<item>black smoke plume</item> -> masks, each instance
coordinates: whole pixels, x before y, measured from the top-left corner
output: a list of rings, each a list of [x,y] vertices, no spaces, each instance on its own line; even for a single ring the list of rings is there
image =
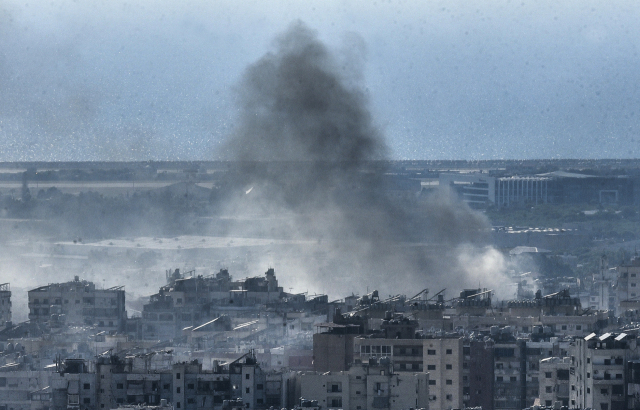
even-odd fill
[[[485,219],[445,192],[429,197],[412,196],[395,199],[388,194],[387,146],[369,111],[367,96],[358,80],[363,77],[361,72],[363,49],[350,49],[350,54],[341,57],[333,54],[318,39],[316,33],[300,22],[296,22],[275,41],[275,51],[267,54],[247,69],[237,90],[240,109],[239,125],[226,147],[239,164],[234,181],[245,188],[229,206],[230,214],[259,216],[261,231],[253,227],[252,234],[262,234],[301,241],[297,251],[271,256],[270,263],[302,283],[333,293],[361,290],[368,286],[390,292],[418,290],[428,286],[475,285],[503,265],[499,253],[484,247],[488,237],[488,225]],[[231,231],[229,235],[242,235],[248,232]],[[362,43],[350,41],[352,48]]]

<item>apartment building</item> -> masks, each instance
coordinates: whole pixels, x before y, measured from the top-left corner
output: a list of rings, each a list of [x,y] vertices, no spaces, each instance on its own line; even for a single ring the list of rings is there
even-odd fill
[[[5,366],[0,369],[0,409],[5,410],[41,410],[48,409],[49,403],[48,404],[49,397],[42,391],[41,395],[45,396],[46,403],[42,403],[40,396],[36,397],[32,397],[32,392],[44,390],[49,384],[49,373],[51,372],[21,369],[13,369],[14,366]]]
[[[625,375],[628,362],[639,359],[636,338],[624,333],[616,334],[608,333],[598,336],[594,333],[584,338],[577,338],[570,351],[571,356],[570,379],[570,407],[587,408],[602,410],[621,410],[627,408],[625,392]]]
[[[0,329],[4,328],[6,323],[11,321],[12,316],[11,315],[11,292],[9,283],[0,284]]]
[[[373,408],[378,409],[398,410],[410,408],[429,408],[429,375],[425,373],[395,373],[388,358],[377,360],[373,358],[366,363],[357,363],[346,372],[302,373],[296,376],[296,395],[315,402],[323,409],[347,409],[360,410]]]
[[[52,326],[61,325],[85,325],[94,326],[106,331],[112,330],[116,331],[125,329],[127,315],[125,308],[125,292],[123,287],[115,287],[107,289],[98,289],[94,283],[84,280],[80,280],[77,275],[73,281],[42,286],[28,291],[29,319],[39,323],[48,323]]]
[[[570,372],[571,364],[570,357],[548,357],[540,361],[539,374],[539,392],[540,404],[549,407],[553,406],[558,402],[563,406],[569,407],[570,393]]]
[[[473,339],[465,338],[463,341],[463,362],[462,366],[463,402],[465,408],[472,407],[480,407],[485,410],[493,410],[493,398],[494,366],[493,341],[487,340],[486,342],[483,338]]]
[[[636,257],[628,263],[620,265],[616,269],[618,273],[617,290],[618,301],[620,302],[640,299],[640,258]]]
[[[441,338],[423,339],[423,364],[426,372],[430,373],[429,383],[430,407],[437,409],[455,409],[463,407],[463,381],[462,377],[463,363],[463,339],[460,337],[443,337]]]

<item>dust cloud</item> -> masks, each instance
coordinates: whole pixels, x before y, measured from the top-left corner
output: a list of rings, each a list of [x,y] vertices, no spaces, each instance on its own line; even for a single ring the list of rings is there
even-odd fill
[[[348,36],[341,54],[330,51],[318,38],[318,34],[298,20],[274,41],[274,49],[247,68],[237,90],[239,110],[238,126],[227,142],[226,151],[239,164],[233,174],[234,185],[243,187],[228,200],[225,213],[231,218],[256,218],[253,226],[228,230],[230,236],[255,234],[314,243],[274,255],[267,255],[259,262],[275,265],[280,276],[295,283],[296,288],[314,289],[338,296],[354,291],[377,288],[384,292],[411,292],[426,288],[447,287],[456,291],[465,287],[498,285],[504,278],[504,262],[500,253],[489,246],[490,225],[484,216],[472,210],[445,189],[433,194],[393,195],[393,176],[387,173],[388,147],[368,108],[368,100],[362,81],[365,55],[363,42],[352,34]]]

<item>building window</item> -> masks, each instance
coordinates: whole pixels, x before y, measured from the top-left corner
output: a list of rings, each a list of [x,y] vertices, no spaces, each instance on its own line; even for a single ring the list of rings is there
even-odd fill
[[[187,385],[187,388],[190,389],[194,389],[195,387],[193,383],[191,383]]]
[[[250,387],[246,387],[245,391],[248,395],[250,392]]]
[[[576,325],[576,330],[582,330],[582,326],[580,325]]]
[[[257,384],[256,387],[257,390],[263,390],[264,386],[263,388],[263,384]]]
[[[90,383],[84,383],[83,388],[85,390],[90,390]]]
[[[552,400],[545,400],[545,405],[548,407],[552,406]]]
[[[248,372],[245,376],[245,379],[249,380],[250,379],[250,375]]]
[[[452,349],[446,349],[446,354],[452,354]]]
[[[436,385],[436,380],[432,380],[430,379],[428,384],[431,385]]]
[[[116,389],[122,389],[124,388],[123,383],[117,383],[116,387],[118,388]]]
[[[436,365],[427,365],[427,370],[431,370],[435,371],[436,369]]]
[[[511,376],[510,379],[511,382],[515,382],[517,381],[517,377],[515,376]]]
[[[600,406],[601,410],[608,410],[608,403],[601,403]]]
[[[428,349],[427,352],[428,355],[436,355],[436,350]]]
[[[181,408],[181,402],[176,402],[176,408]]]
[[[170,384],[164,384],[163,387],[164,390],[169,390],[170,388]],[[119,384],[119,386],[122,386],[122,384]],[[121,388],[123,387],[118,387]]]
[[[329,398],[327,399],[329,408],[330,407],[342,407],[342,398],[340,397],[336,397],[338,398]]]
[[[446,381],[446,385],[452,385],[452,381],[451,379],[447,379]]]
[[[551,378],[552,376],[552,372],[545,372],[545,378]]]
[[[446,368],[447,370],[451,370],[452,369],[452,365],[450,364],[446,364]]]
[[[586,374],[587,379],[590,378],[591,375],[590,372],[587,372],[587,376]]]
[[[340,382],[333,382],[327,384],[327,392],[342,392],[342,383]]]
[[[180,379],[181,378],[181,374],[180,373],[176,373],[176,379]]]
[[[608,395],[608,389],[606,388],[602,388],[601,391],[601,395]]]
[[[90,398],[84,398],[83,400],[83,404],[90,404],[91,402]]]
[[[497,382],[503,382],[503,376],[497,376],[496,379]]]
[[[588,394],[590,394],[590,389],[591,388],[587,387],[586,392]]]
[[[181,388],[179,387],[176,388],[176,393],[179,393],[177,394],[181,393]]]
[[[447,394],[446,396],[446,400],[450,401],[452,400],[452,396],[451,394]]]
[[[552,386],[546,386],[545,388],[545,392],[548,393],[552,393]]]

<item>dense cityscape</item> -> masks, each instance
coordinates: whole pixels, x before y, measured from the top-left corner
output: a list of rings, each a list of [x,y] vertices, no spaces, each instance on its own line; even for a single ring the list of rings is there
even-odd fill
[[[503,1],[245,1],[3,0],[0,4],[0,410],[640,410],[640,138],[638,134],[640,3],[618,0],[605,2]]]
[[[220,236],[218,220],[229,222],[217,204],[236,190],[234,164],[204,163],[4,164],[1,193],[5,211],[4,267],[21,273],[1,285],[0,378],[0,408],[9,410],[162,408],[171,409],[258,409],[281,408],[349,409],[470,408],[496,409],[555,408],[631,409],[640,407],[640,353],[637,348],[640,301],[640,258],[637,253],[640,169],[634,161],[550,161],[533,164],[508,162],[397,162],[369,166],[382,172],[385,198],[418,207],[443,190],[451,191],[459,206],[490,219],[490,245],[504,258],[502,291],[485,287],[483,282],[462,281],[459,288],[439,288],[438,276],[428,271],[408,286],[370,288],[375,281],[358,275],[358,286],[324,293],[314,289],[299,292],[291,289],[309,273],[302,268],[286,279],[277,276],[294,254],[323,244],[299,240],[287,242],[281,232],[255,228],[253,236]],[[136,214],[137,197],[155,198],[164,215],[184,212],[184,227],[162,225],[148,228],[153,238],[118,236],[117,229],[78,233],[64,216],[51,211],[61,202],[85,197],[87,209],[121,202],[119,209]],[[523,225],[539,208],[548,213],[539,226]],[[553,215],[569,209],[581,211],[561,223]],[[112,215],[92,212],[98,226]],[[315,257],[319,265],[333,256],[319,252]],[[273,266],[257,267],[270,253]]]

